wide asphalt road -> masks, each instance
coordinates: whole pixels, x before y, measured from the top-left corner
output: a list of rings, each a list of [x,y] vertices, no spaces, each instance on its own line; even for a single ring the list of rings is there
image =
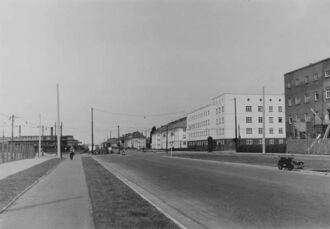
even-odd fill
[[[226,163],[164,157],[158,154],[143,153],[129,153],[125,156],[114,155],[100,156],[99,158],[110,163],[111,167],[116,169],[129,180],[156,196],[177,211],[195,221],[200,228],[301,228],[311,229],[316,228],[330,228],[330,177],[305,174],[297,172],[281,171],[272,168],[264,167],[248,166]]]

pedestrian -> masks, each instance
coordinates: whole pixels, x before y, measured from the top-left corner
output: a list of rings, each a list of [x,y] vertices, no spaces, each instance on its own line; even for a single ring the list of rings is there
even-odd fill
[[[70,151],[70,158],[72,161],[75,153],[74,152],[74,148],[75,147],[71,146]]]

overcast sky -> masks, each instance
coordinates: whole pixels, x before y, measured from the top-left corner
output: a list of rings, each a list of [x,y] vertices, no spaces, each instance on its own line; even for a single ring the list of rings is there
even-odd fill
[[[60,85],[61,118],[64,127],[63,134],[72,135],[86,143],[90,143],[90,109],[94,106],[95,141],[99,142],[112,135],[117,136],[117,125],[121,126],[121,133],[149,129],[153,126],[158,126],[182,117],[188,112],[210,102],[211,98],[226,92],[241,93],[261,93],[264,84],[267,93],[284,94],[283,74],[300,67],[330,57],[330,13],[330,1],[297,1],[215,0],[177,0],[5,0],[0,0],[0,124],[4,127],[6,136],[10,135],[10,121],[6,115],[14,114],[19,117],[15,121],[16,125],[23,125],[22,134],[38,134],[38,130],[32,124],[38,124],[38,116],[41,112],[43,125],[52,126],[56,120],[56,83]],[[16,135],[19,128],[15,128]]]

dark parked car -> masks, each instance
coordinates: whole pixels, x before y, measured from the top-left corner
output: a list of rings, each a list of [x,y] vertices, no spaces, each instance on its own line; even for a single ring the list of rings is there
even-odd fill
[[[304,162],[302,161],[296,160],[292,157],[280,157],[279,161],[278,162],[278,169],[281,170],[284,168],[288,169],[290,171],[294,169],[294,168],[299,169],[303,169],[304,167]]]

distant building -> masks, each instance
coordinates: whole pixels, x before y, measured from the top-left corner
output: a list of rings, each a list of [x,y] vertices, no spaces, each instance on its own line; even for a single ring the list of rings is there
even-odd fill
[[[187,148],[187,137],[186,133],[187,121],[186,117],[185,117],[169,123],[157,129],[156,130],[152,135],[152,149],[169,149],[171,148],[176,149],[182,149]]]
[[[300,68],[284,74],[285,90],[286,124],[286,134],[288,138],[306,138],[306,136],[315,137],[319,134],[323,133],[326,127],[330,122],[330,58],[320,61]]]
[[[12,143],[17,146],[23,144],[32,146],[38,149],[39,143],[39,136],[17,136],[19,137],[14,137],[13,141],[10,139],[8,140],[8,144]],[[57,137],[55,136],[41,136],[41,146],[43,151],[46,152],[56,152],[57,146]],[[77,146],[81,143],[78,140],[74,139],[74,137],[70,135],[65,135],[67,136],[61,136],[61,145],[62,151],[68,150],[71,146]]]
[[[237,136],[238,147],[238,151],[261,151],[262,147],[263,125],[262,127],[263,119],[262,114],[263,106],[262,95],[240,94],[232,94],[226,93],[212,99],[212,104],[200,108],[188,113],[187,119],[188,139],[188,147],[192,149],[201,150],[205,150],[210,143],[214,150],[235,150],[235,140]],[[266,146],[273,151],[285,151],[285,124],[284,95],[265,95],[266,129],[265,128],[266,139]],[[275,149],[274,145],[280,145],[279,149]],[[236,100],[236,113],[235,110],[235,98]],[[207,139],[211,138],[211,143]],[[235,123],[235,115],[237,120]]]
[[[136,132],[125,134],[122,138],[124,141],[124,145],[126,148],[130,148],[139,149],[146,148],[146,144],[147,138],[141,133],[137,131]]]

